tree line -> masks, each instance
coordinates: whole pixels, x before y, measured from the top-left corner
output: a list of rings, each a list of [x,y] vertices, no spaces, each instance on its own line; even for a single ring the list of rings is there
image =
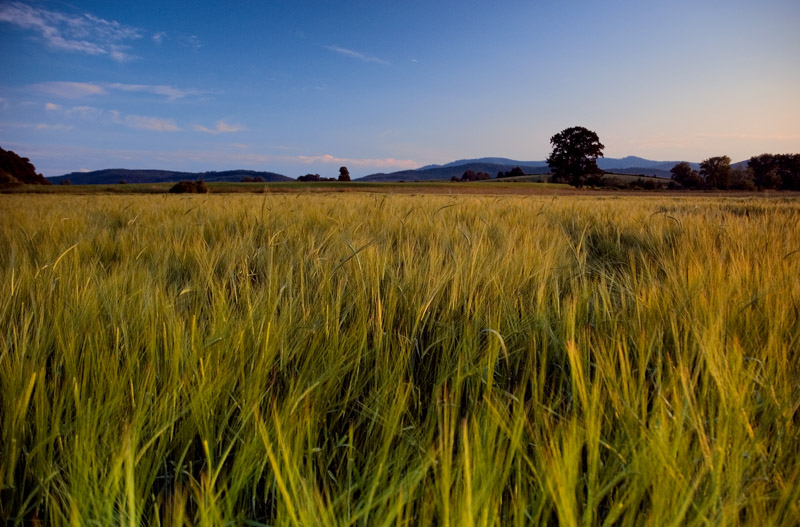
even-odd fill
[[[323,177],[318,174],[312,174],[310,173],[303,176],[299,176],[296,181],[305,182],[315,182],[334,181],[347,182],[351,181],[351,180],[348,168],[346,166],[342,166],[339,170],[339,174],[338,178],[327,178]]]
[[[671,170],[672,180],[679,188],[694,189],[749,190],[759,189],[800,190],[800,154],[762,154],[750,158],[747,162],[747,167],[732,167],[729,156],[718,156],[709,158],[701,162],[699,171],[693,169],[689,163],[683,162],[676,164]]]
[[[698,172],[687,162],[680,162],[672,167],[669,188],[676,189],[764,190],[769,189],[800,190],[800,154],[763,154],[749,158],[745,167],[733,167],[729,156],[715,156],[702,161]],[[550,182],[566,183],[580,188],[585,185],[594,186],[619,186],[618,178],[603,177],[604,172],[597,167],[596,159],[603,156],[604,147],[596,133],[583,127],[571,127],[560,132],[551,138],[553,149],[547,160],[551,173]],[[639,182],[647,189],[647,183]],[[650,183],[654,188],[658,183]]]

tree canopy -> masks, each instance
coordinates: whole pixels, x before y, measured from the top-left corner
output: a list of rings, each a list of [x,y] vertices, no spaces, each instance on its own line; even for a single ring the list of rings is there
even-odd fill
[[[576,187],[582,187],[588,175],[597,174],[599,170],[596,163],[596,159],[603,156],[604,145],[600,143],[597,133],[582,127],[577,126],[565,129],[552,137],[550,141],[554,149],[546,160],[552,173],[551,182],[567,182]]]
[[[700,174],[704,179],[707,186],[712,188],[723,189],[728,189],[730,184],[730,180],[732,172],[731,161],[730,157],[726,156],[717,156],[706,159],[700,163]]]
[[[28,158],[19,156],[15,152],[5,150],[0,146],[0,183],[19,184],[19,183],[30,184],[51,184],[41,174],[37,173],[35,168]]]
[[[689,189],[699,189],[703,187],[703,180],[699,175],[697,171],[693,169],[690,163],[684,161],[674,165],[670,171],[672,175],[671,179],[680,185],[678,188],[682,187]]]

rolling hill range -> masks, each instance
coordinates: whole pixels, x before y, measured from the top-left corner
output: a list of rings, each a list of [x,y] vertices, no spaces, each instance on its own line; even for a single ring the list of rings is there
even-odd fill
[[[487,157],[485,158],[460,160],[442,165],[430,165],[414,170],[407,170],[389,173],[380,173],[368,175],[358,179],[358,181],[421,181],[445,179],[449,179],[454,176],[459,177],[467,170],[487,172],[494,177],[500,171],[506,172],[516,167],[522,168],[526,174],[549,174],[549,167],[545,161],[519,161],[506,158]],[[600,169],[609,172],[623,174],[653,176],[667,178],[671,176],[669,171],[678,161],[654,161],[632,156],[621,158],[600,158],[596,161]],[[699,163],[690,163],[694,169],[699,169]]]
[[[207,182],[239,182],[246,178],[254,178],[261,177],[266,182],[276,182],[295,181],[293,179],[278,173],[246,170],[235,170],[215,172],[201,172],[197,173],[160,170],[105,169],[91,172],[75,172],[61,176],[47,178],[51,183],[58,184],[67,179],[73,184],[81,185],[102,184],[115,184],[123,181],[127,183],[148,183],[177,182],[183,180],[197,180],[201,179]]]

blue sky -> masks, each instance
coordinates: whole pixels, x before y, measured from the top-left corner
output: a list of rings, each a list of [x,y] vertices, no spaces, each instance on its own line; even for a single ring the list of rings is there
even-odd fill
[[[198,171],[241,168],[274,171],[293,177],[312,172],[333,177],[344,164],[355,177],[486,155],[540,161],[550,153],[549,137],[568,126],[583,125],[599,133],[607,158],[633,155],[660,160],[699,160],[721,154],[739,160],[765,152],[800,152],[800,3],[796,0],[590,1],[570,0],[421,2],[417,1],[287,2],[134,1],[0,1],[0,146],[30,158],[45,176],[106,168],[152,168]]]

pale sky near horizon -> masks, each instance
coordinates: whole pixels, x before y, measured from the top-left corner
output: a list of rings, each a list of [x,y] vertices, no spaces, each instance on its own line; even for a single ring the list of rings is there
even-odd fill
[[[580,125],[598,132],[607,157],[638,156],[656,160],[699,160],[725,154],[738,161],[760,153],[800,153],[800,0],[760,0],[592,1],[588,0],[478,1],[227,2],[142,0],[137,2],[0,0],[0,145],[30,159],[44,176],[107,168],[148,168],[192,171],[245,169],[273,171],[294,177],[311,172],[333,177],[344,164],[354,177],[468,158],[494,156],[543,161],[550,151],[549,138],[566,127]]]

